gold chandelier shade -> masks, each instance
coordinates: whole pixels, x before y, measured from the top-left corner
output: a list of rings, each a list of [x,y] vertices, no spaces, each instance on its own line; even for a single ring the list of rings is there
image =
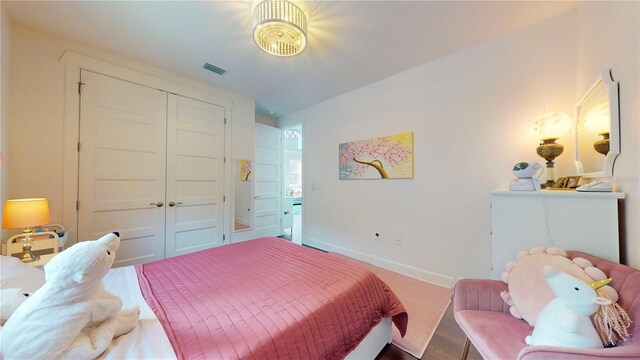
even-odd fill
[[[264,0],[255,6],[253,13],[253,20],[254,40],[259,47],[268,53],[278,56],[293,56],[303,51],[307,43],[307,20],[303,11],[296,5],[286,0]]]

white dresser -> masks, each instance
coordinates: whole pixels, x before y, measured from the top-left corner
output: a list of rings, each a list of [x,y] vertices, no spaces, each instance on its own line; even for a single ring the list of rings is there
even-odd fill
[[[518,251],[529,250],[533,247],[558,247],[565,250],[576,250],[592,254],[619,263],[618,200],[624,198],[624,192],[609,192],[605,193],[552,190],[532,191],[518,191],[496,190],[491,192],[492,218],[492,237],[493,277],[498,280],[507,262],[515,259]]]

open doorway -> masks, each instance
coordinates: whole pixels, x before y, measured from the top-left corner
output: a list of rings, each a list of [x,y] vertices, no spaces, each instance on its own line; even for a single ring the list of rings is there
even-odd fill
[[[303,209],[302,174],[302,128],[301,123],[283,128],[283,172],[284,176],[283,183],[284,189],[283,208],[284,212],[283,217],[283,228],[284,236],[295,243],[302,244],[302,213]]]

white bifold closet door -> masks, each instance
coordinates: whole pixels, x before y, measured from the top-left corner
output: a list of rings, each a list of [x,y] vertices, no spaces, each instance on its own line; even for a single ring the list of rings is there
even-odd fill
[[[81,71],[82,84],[80,127],[78,237],[79,241],[96,239],[111,231],[120,231],[121,241],[115,264],[120,266],[141,262],[147,262],[164,258],[165,244],[165,209],[156,205],[164,202],[166,186],[166,93],[154,89],[86,71]]]
[[[147,262],[223,244],[223,212],[224,108],[171,94],[155,89],[83,70],[81,74],[82,87],[80,128],[78,237],[79,241],[95,239],[110,231],[119,231],[121,239],[115,266]]]
[[[225,108],[176,95],[168,94],[167,164],[167,191],[166,196],[168,203],[166,210],[166,257],[184,254],[223,244],[224,213],[223,206],[224,142],[224,128]]]

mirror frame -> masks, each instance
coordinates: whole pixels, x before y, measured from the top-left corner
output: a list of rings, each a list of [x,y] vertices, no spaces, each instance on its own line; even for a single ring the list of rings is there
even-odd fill
[[[609,177],[613,176],[613,169],[615,161],[620,152],[620,129],[619,106],[619,91],[618,82],[613,80],[610,69],[606,69],[602,71],[600,76],[583,96],[576,105],[574,121],[574,160],[577,174],[586,177]],[[610,105],[610,148],[607,154],[601,171],[585,173],[579,157],[578,126],[582,106],[589,97],[599,86],[605,86],[607,91]]]

